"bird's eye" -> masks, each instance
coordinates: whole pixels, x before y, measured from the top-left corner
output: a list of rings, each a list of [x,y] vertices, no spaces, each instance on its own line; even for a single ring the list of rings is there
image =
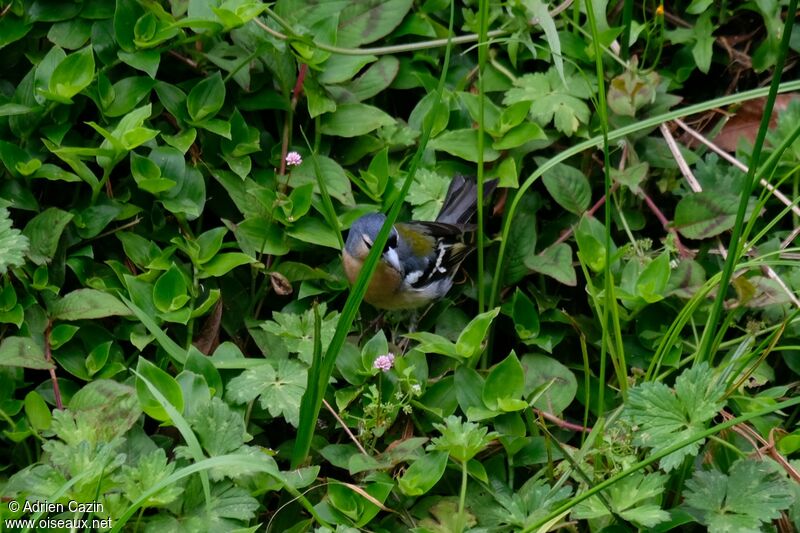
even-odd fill
[[[373,242],[368,236],[364,235],[362,235],[362,239],[367,248],[367,249],[371,249]]]
[[[397,234],[393,233],[388,237],[387,243],[385,247],[384,252],[388,250],[390,248],[396,248],[398,244],[398,239]]]

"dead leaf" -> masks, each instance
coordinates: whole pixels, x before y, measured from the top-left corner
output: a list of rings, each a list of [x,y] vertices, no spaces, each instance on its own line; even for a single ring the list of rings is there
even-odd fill
[[[292,294],[293,288],[291,284],[287,278],[283,275],[277,272],[273,271],[269,273],[269,274],[272,287],[276,294],[282,296],[286,296]]]
[[[719,133],[712,141],[727,152],[735,152],[737,146],[742,138],[746,139],[750,144],[754,143],[762,118],[766,101],[765,97],[745,101],[727,122]],[[785,111],[791,101],[800,96],[797,92],[777,95],[769,126],[772,130],[776,126],[778,114]]]

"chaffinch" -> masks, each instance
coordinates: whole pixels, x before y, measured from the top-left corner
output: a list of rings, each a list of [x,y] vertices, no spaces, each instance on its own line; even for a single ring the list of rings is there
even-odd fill
[[[476,211],[477,197],[477,184],[462,176],[455,176],[451,182],[439,214],[434,222],[416,221],[394,224],[376,269],[371,279],[364,299],[374,307],[391,310],[415,308],[442,298],[451,288],[455,274],[466,256],[474,249],[464,242],[464,235],[475,230],[475,225],[468,223]],[[379,231],[386,219],[382,213],[366,214],[356,220],[350,229],[343,253],[344,271],[352,284],[356,279]],[[495,179],[484,184],[484,197],[490,196],[497,183]]]

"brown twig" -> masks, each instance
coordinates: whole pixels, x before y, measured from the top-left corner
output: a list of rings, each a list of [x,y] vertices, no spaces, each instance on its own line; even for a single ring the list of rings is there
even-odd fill
[[[549,249],[557,245],[566,241],[575,232],[575,227],[570,227],[562,232],[558,239],[549,246],[542,250],[538,255],[543,255]],[[604,194],[590,209],[584,213],[588,216],[593,216],[606,201],[606,197]],[[618,188],[618,183],[614,181],[608,193],[612,193]]]
[[[773,439],[772,432],[770,432],[770,441],[765,440],[759,433],[752,429],[749,425],[743,423],[735,425],[734,429],[741,434],[745,433],[752,438],[748,439],[752,443],[752,439],[757,440],[762,445],[762,449],[754,446],[756,454],[763,454],[767,455],[781,466],[794,481],[800,483],[800,472],[790,464],[788,460],[775,449],[775,444]],[[725,410],[720,413],[725,420],[734,419],[733,415]]]
[[[344,422],[338,414],[327,401],[328,400],[323,399],[323,403],[325,406],[339,423],[346,433],[350,438],[362,454],[367,457],[371,457],[366,450],[365,450],[360,442],[350,430],[348,426]]]
[[[591,427],[587,427],[564,420],[552,414],[542,410],[534,408],[534,412],[541,417],[551,422],[564,429],[586,433],[590,433],[593,429]]]
[[[645,201],[648,206],[662,225],[664,229],[673,235],[680,257],[683,258],[692,257],[693,255],[691,251],[683,245],[676,230],[669,225],[669,221],[658,207],[644,190],[640,190],[639,193]]]
[[[52,328],[52,321],[48,321],[44,334],[45,360],[52,365],[49,371],[53,387],[54,397],[57,409],[63,410],[63,404],[59,386],[55,370],[55,365],[52,358],[50,336]]]

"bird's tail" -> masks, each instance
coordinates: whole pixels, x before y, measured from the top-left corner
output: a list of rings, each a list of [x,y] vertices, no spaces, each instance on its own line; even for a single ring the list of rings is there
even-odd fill
[[[450,184],[441,209],[436,219],[436,222],[459,225],[468,225],[477,208],[477,183],[464,176],[455,175]],[[492,180],[484,182],[484,198],[488,198],[496,188],[497,184],[497,180]]]

